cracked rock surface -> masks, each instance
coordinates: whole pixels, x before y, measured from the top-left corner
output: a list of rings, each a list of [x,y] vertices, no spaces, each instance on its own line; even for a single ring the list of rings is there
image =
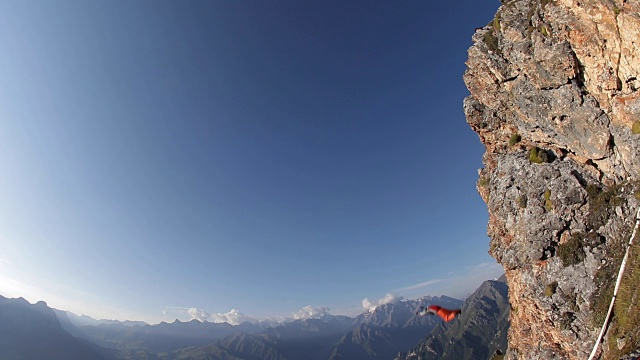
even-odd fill
[[[640,0],[512,0],[503,2],[494,19],[474,34],[464,79],[471,94],[463,103],[467,121],[487,148],[483,158],[484,168],[479,171],[478,190],[489,208],[490,253],[506,270],[511,308],[508,359],[587,359],[601,325],[598,310],[616,273],[621,249],[631,233],[640,196],[640,136],[633,129],[640,124]],[[638,349],[637,338],[630,336],[620,345],[603,344],[601,358],[616,358],[609,348]]]

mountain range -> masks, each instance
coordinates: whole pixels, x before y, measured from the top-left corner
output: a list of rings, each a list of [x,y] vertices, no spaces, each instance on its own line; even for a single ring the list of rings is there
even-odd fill
[[[393,304],[387,304],[377,307],[372,311],[364,312],[355,319],[353,329],[343,336],[334,347],[329,360],[347,359],[351,360],[380,359],[389,359],[402,350],[412,347],[422,338],[429,333],[440,323],[440,319],[429,316],[420,316],[415,314],[418,307],[432,304],[450,308],[457,308],[462,305],[462,301],[444,296],[439,297],[424,297],[420,299],[404,301]]]
[[[108,360],[115,359],[115,351],[99,347],[86,340],[76,337],[65,331],[53,310],[41,301],[32,305],[23,298],[11,299],[0,296],[0,359],[48,359],[52,360],[85,359]]]
[[[197,320],[150,325],[141,322],[98,320],[51,308],[42,301],[32,305],[25,300],[0,297],[0,359],[37,359],[162,360],[341,360],[401,359],[485,359],[497,349],[505,349],[509,311],[506,283],[501,279],[486,282],[465,301],[443,296],[406,300],[378,306],[355,317],[325,315],[320,318],[301,319],[270,326],[266,323],[232,325],[225,323],[201,322]],[[462,308],[462,315],[448,324],[437,317],[415,315],[418,307],[432,304],[453,308]]]

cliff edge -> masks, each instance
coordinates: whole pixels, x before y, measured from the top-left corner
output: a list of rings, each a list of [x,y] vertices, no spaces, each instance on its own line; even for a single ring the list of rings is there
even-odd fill
[[[463,103],[467,121],[486,147],[477,187],[489,210],[490,254],[505,267],[511,305],[508,359],[587,359],[593,347],[607,310],[625,247],[633,230],[640,197],[640,0],[514,0],[503,1],[494,19],[474,34],[464,79],[471,94]],[[640,239],[636,238],[617,299],[613,317],[600,350],[600,359],[617,359],[640,347]]]

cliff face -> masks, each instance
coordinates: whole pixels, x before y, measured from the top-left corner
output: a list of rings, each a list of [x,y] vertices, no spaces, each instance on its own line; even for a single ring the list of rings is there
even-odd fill
[[[493,20],[474,34],[464,79],[471,94],[463,103],[468,122],[486,146],[483,169],[479,171],[478,190],[489,207],[490,254],[505,267],[511,306],[508,359],[586,359],[591,351],[606,312],[626,243],[634,226],[640,199],[640,0],[513,0],[504,1]],[[602,358],[618,358],[640,346],[640,242],[637,238],[615,308],[615,314],[602,347]]]

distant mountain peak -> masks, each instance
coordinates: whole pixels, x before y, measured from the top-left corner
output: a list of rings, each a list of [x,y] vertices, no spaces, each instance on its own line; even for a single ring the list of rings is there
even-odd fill
[[[482,283],[464,302],[462,306],[462,314],[455,320],[449,323],[442,323],[437,327],[416,347],[410,350],[406,356],[398,356],[395,360],[439,359],[462,360],[487,359],[498,349],[504,351],[507,345],[507,333],[509,326],[509,316],[510,308],[508,298],[508,286],[502,277],[502,281],[494,280],[488,280]]]

